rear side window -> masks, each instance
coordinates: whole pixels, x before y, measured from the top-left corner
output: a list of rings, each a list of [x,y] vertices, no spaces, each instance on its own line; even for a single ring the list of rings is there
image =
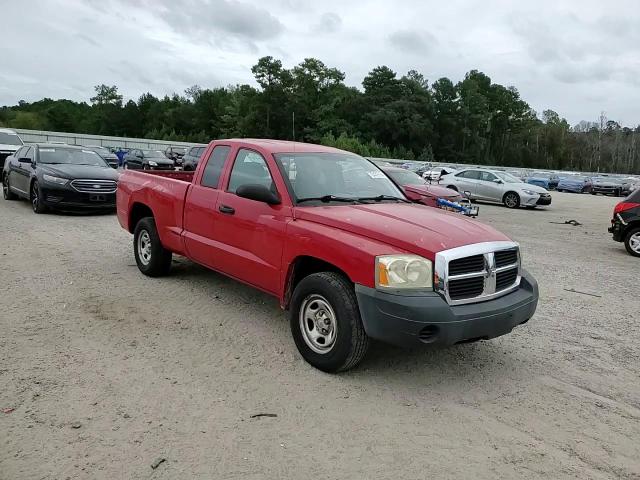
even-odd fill
[[[476,170],[468,170],[463,172],[462,172],[457,175],[456,176],[469,179],[480,179],[480,176],[481,172]]]
[[[212,188],[217,189],[222,169],[230,151],[230,146],[216,146],[213,150],[205,167],[202,178],[201,185]]]

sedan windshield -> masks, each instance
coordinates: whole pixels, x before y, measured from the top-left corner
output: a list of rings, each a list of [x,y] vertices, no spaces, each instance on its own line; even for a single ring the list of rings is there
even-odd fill
[[[407,170],[392,170],[382,169],[388,175],[398,184],[402,186],[411,185],[423,185],[428,183],[427,181],[415,173]]]
[[[99,166],[102,167],[108,166],[100,156],[93,151],[81,149],[57,148],[39,148],[39,163],[46,164],[62,164],[85,165]]]
[[[4,132],[0,132],[0,144],[13,145],[23,145],[23,143],[18,135]]]
[[[149,158],[158,158],[165,159],[167,158],[165,154],[164,153],[160,151],[148,150],[143,150],[143,153],[144,157]]]
[[[494,172],[495,174],[496,175],[506,183],[524,183],[518,178],[517,178],[510,174],[505,172]]]
[[[274,155],[294,196],[296,201],[316,199],[321,202],[376,201],[392,200],[397,199],[406,201],[404,195],[396,186],[380,169],[367,159],[354,155],[343,153],[288,153]]]

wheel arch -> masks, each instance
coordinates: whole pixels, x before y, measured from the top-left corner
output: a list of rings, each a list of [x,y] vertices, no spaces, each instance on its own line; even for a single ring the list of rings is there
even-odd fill
[[[130,209],[128,225],[128,232],[133,233],[137,224],[142,218],[149,217],[155,217],[153,212],[151,208],[147,205],[143,203],[139,202],[134,202]]]
[[[332,272],[337,273],[345,277],[349,282],[354,283],[345,270],[331,262],[318,257],[307,255],[299,255],[289,264],[284,284],[283,294],[281,300],[281,305],[283,309],[288,310],[293,292],[300,281],[309,275],[320,272]]]

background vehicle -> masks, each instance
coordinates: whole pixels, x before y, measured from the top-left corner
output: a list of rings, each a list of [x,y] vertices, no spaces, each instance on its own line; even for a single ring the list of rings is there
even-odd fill
[[[421,176],[425,179],[434,182],[439,182],[443,177],[452,173],[456,171],[456,170],[450,167],[435,167],[430,170],[425,171]]]
[[[123,167],[126,169],[161,170],[173,170],[176,168],[173,160],[167,158],[162,151],[154,150],[131,149],[125,156],[123,162]]]
[[[465,210],[458,210],[469,216],[478,216],[478,207],[473,205],[457,191],[440,186],[431,184],[417,174],[401,168],[393,167],[381,167],[384,173],[388,175],[403,191],[408,198],[415,202],[432,207],[448,209],[443,202],[437,202],[441,199],[461,205]]]
[[[525,178],[525,182],[532,185],[536,185],[544,188],[548,190],[556,189],[559,182],[559,176],[555,174],[548,172],[535,172]]]
[[[115,169],[117,169],[119,165],[119,160],[116,154],[111,152],[111,150],[106,147],[100,146],[85,146],[86,149],[94,151],[96,153],[104,160],[108,163],[108,165]]]
[[[557,192],[568,191],[566,192],[585,193],[590,193],[592,188],[592,180],[590,177],[574,175],[568,175],[566,176],[560,177],[559,182],[556,188]]]
[[[185,147],[177,147],[169,146],[164,152],[166,157],[174,161],[175,166],[181,166],[183,163],[183,158],[186,152],[187,148]]]
[[[603,176],[594,177],[592,183],[592,188],[591,192],[593,195],[600,194],[617,196],[621,196],[624,188],[621,181],[613,177]]]
[[[520,265],[519,246],[497,231],[472,219],[409,202],[395,184],[372,162],[356,155],[324,146],[271,140],[220,140],[210,143],[190,182],[166,177],[164,172],[149,173],[126,171],[120,179],[117,198],[119,223],[132,234],[135,260],[143,275],[158,276],[168,273],[174,252],[280,298],[281,307],[288,310],[292,336],[301,355],[312,365],[329,373],[353,368],[364,357],[371,337],[399,345],[448,345],[504,335],[533,316],[539,295],[536,282]]]
[[[194,171],[198,164],[200,158],[206,149],[206,146],[195,146],[188,149],[183,159],[183,169],[186,171]]]
[[[4,166],[5,159],[9,156],[13,154],[17,149],[23,145],[23,143],[19,135],[15,131],[8,129],[0,128],[0,169]]]
[[[547,190],[541,187],[525,183],[519,179],[505,172],[475,168],[460,171],[456,174],[447,176],[443,184],[450,188],[463,192],[469,192],[470,199],[502,203],[509,208],[517,208],[521,206],[532,208],[543,205],[550,205],[552,199]]]
[[[57,144],[34,144],[23,146],[13,155],[7,159],[3,173],[3,195],[6,200],[14,200],[20,197],[29,200],[35,213],[42,213],[51,208],[63,210],[102,209],[114,209],[116,201],[115,195],[119,173],[113,169],[96,153],[83,147]]]
[[[636,190],[632,194],[617,205],[614,209],[613,216],[609,230],[613,235],[613,240],[624,243],[629,254],[633,256],[640,257],[640,190]]]

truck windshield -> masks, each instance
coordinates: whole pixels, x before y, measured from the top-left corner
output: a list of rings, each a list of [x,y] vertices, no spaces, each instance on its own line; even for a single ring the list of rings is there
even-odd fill
[[[398,199],[405,200],[404,195],[396,186],[380,169],[367,159],[354,155],[344,153],[288,153],[274,155],[283,173],[286,181],[297,202],[303,199],[322,199],[323,203],[332,201],[343,202],[347,199],[379,199],[380,201]]]

